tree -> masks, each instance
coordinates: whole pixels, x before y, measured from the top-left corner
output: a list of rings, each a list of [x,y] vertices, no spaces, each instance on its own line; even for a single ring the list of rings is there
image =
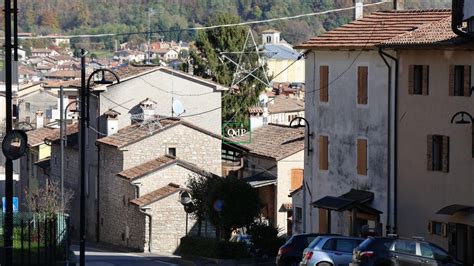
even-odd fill
[[[239,228],[248,226],[254,222],[259,215],[261,206],[258,194],[251,186],[241,179],[234,177],[215,179],[206,197],[206,207],[210,221],[220,234],[221,238],[229,239],[232,230]]]
[[[69,210],[70,204],[74,194],[72,190],[65,188],[63,193],[64,197],[64,205],[61,204],[61,191],[60,186],[58,181],[53,180],[48,183],[43,187],[38,189],[35,191],[25,191],[26,197],[26,204],[29,210],[36,213],[40,213],[45,215],[48,217],[54,217],[55,214],[60,213],[64,213]]]
[[[202,223],[206,218],[208,216],[206,202],[208,201],[207,198],[211,189],[215,183],[220,177],[216,176],[204,176],[196,174],[192,174],[190,178],[187,185],[190,191],[191,198],[193,199],[193,207],[192,216],[197,220],[198,224],[198,234],[200,237],[201,233]]]
[[[225,86],[232,86],[233,76],[236,71],[236,66],[228,62],[223,61],[219,52],[235,52],[242,51],[247,36],[248,28],[241,26],[236,26],[232,27],[222,27],[198,32],[196,43],[196,49],[192,50],[190,55],[194,69],[194,74],[211,79]],[[238,90],[231,90],[223,94],[222,103],[222,112],[223,120],[228,121],[236,121],[248,125],[248,108],[256,104],[260,93],[265,89],[265,85],[250,76],[238,84]],[[238,17],[225,14],[219,14],[208,24],[212,25],[221,24],[231,24],[240,22]],[[259,63],[257,55],[250,58],[248,69],[252,69]],[[258,77],[267,74],[257,70],[254,74]]]

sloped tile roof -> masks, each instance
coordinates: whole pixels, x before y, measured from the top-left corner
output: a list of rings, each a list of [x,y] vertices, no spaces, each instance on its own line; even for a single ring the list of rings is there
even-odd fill
[[[43,127],[45,128],[40,128],[33,130],[31,130],[26,132],[28,139],[28,146],[33,147],[43,144],[45,139],[52,137],[55,131],[55,129],[51,128]]]
[[[176,161],[176,158],[171,156],[165,155],[166,156],[162,156],[155,159],[139,165],[125,170],[117,174],[120,176],[131,180],[142,176],[155,171],[159,169],[163,166],[175,161]]]
[[[80,78],[81,74],[81,72],[80,71],[70,70],[59,70],[49,73],[45,74],[45,77],[48,78],[55,77],[53,78],[59,77],[57,78],[67,77],[71,77]]]
[[[151,192],[144,195],[138,198],[129,201],[131,203],[140,207],[142,207],[149,204],[164,198],[180,190],[184,190],[178,185],[173,183],[168,184],[168,185]]]
[[[242,136],[232,139],[233,142],[241,142],[240,146],[250,149],[250,153],[271,158],[273,158],[278,161],[304,149],[305,128],[293,128],[286,126],[273,124],[269,124],[264,126]],[[249,134],[251,134],[251,143],[242,143],[249,140]]]
[[[299,45],[295,46],[296,49],[325,48],[331,49],[338,48],[373,48],[381,43],[397,36],[417,29],[426,24],[442,20],[452,15],[450,9],[432,9],[430,10],[401,10],[381,11],[375,12],[361,19],[344,25],[340,27],[308,40]]]
[[[178,119],[179,118],[166,118],[159,120],[162,126],[162,128],[156,125],[154,130],[150,130],[146,123],[137,124],[133,124],[129,126],[125,127],[121,129],[115,134],[97,140],[97,142],[115,147],[120,148],[139,141],[148,137],[156,134],[173,127],[177,125],[183,125],[201,132],[215,138],[221,139],[221,136],[215,134],[211,132],[189,123]]]
[[[417,29],[397,36],[388,40],[381,42],[382,45],[385,46],[428,45],[435,44],[441,45],[446,44],[452,44],[459,41],[463,39],[458,36],[452,31],[451,24],[451,17],[447,17],[443,19],[422,26]]]
[[[305,105],[304,101],[303,101],[283,95],[279,95],[274,98],[273,103],[270,102],[268,105],[268,110],[270,114],[276,113],[289,112],[300,111],[304,111],[304,107]]]
[[[74,124],[69,124],[66,126],[65,135],[68,136],[75,134],[79,132],[79,123],[72,123]],[[60,139],[60,130],[59,128],[55,128],[54,130],[53,128],[52,134],[46,138],[47,140],[52,141],[56,141]]]

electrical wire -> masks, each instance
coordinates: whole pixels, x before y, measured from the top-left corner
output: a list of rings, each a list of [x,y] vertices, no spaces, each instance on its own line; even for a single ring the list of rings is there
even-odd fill
[[[26,40],[29,39],[46,39],[69,38],[81,38],[104,37],[122,36],[133,35],[144,35],[160,33],[167,33],[187,31],[204,30],[220,28],[240,26],[260,24],[278,21],[295,19],[332,13],[351,10],[357,8],[354,6],[342,8],[323,11],[303,14],[292,16],[281,17],[262,20],[242,22],[238,23],[224,24],[208,26],[196,27],[191,27],[182,29],[170,30],[151,31],[139,32],[117,33],[91,34],[65,35],[47,36],[22,36],[17,38]],[[368,7],[377,5],[386,4],[385,0],[373,3],[361,5],[364,7]]]

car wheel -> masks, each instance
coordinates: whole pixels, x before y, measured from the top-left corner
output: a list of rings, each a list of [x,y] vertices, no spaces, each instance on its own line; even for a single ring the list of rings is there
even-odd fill
[[[327,262],[321,262],[316,265],[318,266],[333,266],[331,263]]]

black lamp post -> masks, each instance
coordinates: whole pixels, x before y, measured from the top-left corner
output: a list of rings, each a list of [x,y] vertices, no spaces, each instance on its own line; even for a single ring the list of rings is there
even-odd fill
[[[185,234],[187,237],[188,231],[188,215],[194,211],[194,204],[190,195],[187,191],[184,191],[180,193],[180,203],[183,205],[185,213],[186,213],[186,217]]]
[[[290,127],[295,128],[305,127],[307,130],[307,139],[306,137],[307,143],[306,147],[307,151],[307,156],[308,158],[312,149],[310,146],[311,141],[310,139],[313,135],[313,133],[311,132],[309,123],[305,118],[301,117],[296,117],[292,119],[290,123]],[[303,175],[302,185],[303,201],[302,211],[303,213],[303,233],[306,233],[306,185],[305,180]]]
[[[474,119],[472,115],[467,112],[463,111],[459,111],[453,115],[451,119],[451,123],[453,124],[453,123],[462,125],[471,124],[472,132],[472,158],[474,158]],[[459,115],[461,116],[460,120],[455,120]],[[465,115],[468,119],[467,120],[465,119]]]
[[[80,193],[80,265],[85,266],[85,241],[86,237],[85,232],[85,184],[86,162],[86,156],[85,152],[86,142],[86,134],[85,134],[89,119],[89,105],[90,83],[93,77],[98,73],[102,73],[102,78],[93,82],[96,84],[112,84],[114,81],[107,80],[105,76],[105,72],[109,72],[114,76],[118,83],[120,83],[118,76],[112,71],[108,69],[99,69],[92,72],[89,76],[86,84],[86,74],[85,57],[86,53],[84,49],[81,49],[81,82],[80,105],[80,177],[80,182],[81,186]]]

